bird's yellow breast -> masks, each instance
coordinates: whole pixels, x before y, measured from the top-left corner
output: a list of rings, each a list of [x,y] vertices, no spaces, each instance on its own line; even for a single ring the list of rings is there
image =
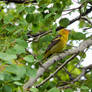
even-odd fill
[[[54,53],[57,53],[62,52],[62,51],[64,48],[67,42],[68,38],[67,36],[67,38],[63,37],[59,39],[62,39],[48,51],[45,55],[45,57],[46,57]]]
[[[63,29],[64,30],[60,30],[59,33],[59,37],[54,40],[55,41],[57,41],[57,43],[53,44],[53,41],[52,44],[50,47],[51,48],[47,50],[44,56],[44,59],[49,57],[51,55],[55,53],[62,52],[65,47],[68,40],[68,38],[69,32],[67,30]]]

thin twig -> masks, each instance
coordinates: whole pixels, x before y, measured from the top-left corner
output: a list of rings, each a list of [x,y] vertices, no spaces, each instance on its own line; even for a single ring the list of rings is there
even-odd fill
[[[86,18],[84,18],[86,17],[80,18],[86,21],[92,26],[92,22]]]
[[[69,76],[70,80],[74,80],[73,79],[72,75],[65,67],[63,68],[65,71]]]
[[[78,7],[70,9],[64,10],[65,11],[70,11],[82,8],[83,6],[87,1],[88,0],[85,1]]]
[[[77,81],[83,76],[85,76],[86,73],[90,72],[91,69],[92,71],[92,64],[91,64],[87,66],[82,68],[82,73],[76,77],[73,81],[70,82],[73,83]],[[89,71],[87,70],[90,69]]]
[[[33,40],[28,40],[28,43],[33,41],[36,42],[42,37],[49,33],[51,33],[51,29],[50,31],[42,32],[44,33],[37,35],[39,36],[33,35],[36,37],[33,37]]]
[[[80,18],[86,15],[92,11],[92,7],[91,7],[85,11],[87,11],[78,16],[79,16],[71,20],[70,20],[70,23],[68,25],[70,25],[76,21],[81,19]],[[35,40],[34,41],[37,39],[38,40],[41,37],[47,34],[52,32],[52,30],[49,31],[45,33],[45,32],[43,32],[39,34],[39,33],[32,36],[32,37],[35,37]],[[56,28],[56,31],[60,30],[61,29],[65,27],[60,26]],[[38,37],[36,38],[36,37]],[[40,36],[41,35],[41,36]]]
[[[89,73],[91,69],[92,71],[92,64],[91,64],[87,66],[82,68],[82,72],[75,78],[71,81],[67,82],[66,82],[57,88],[61,88],[59,89],[63,88],[68,87],[66,86],[70,87],[70,84],[74,84],[75,82],[79,81],[82,76],[85,76],[86,73],[87,75],[88,71]],[[89,68],[89,72],[88,70]]]
[[[88,47],[83,54],[82,52],[82,54],[80,60],[80,62],[79,62],[74,66],[70,72],[72,72],[76,67],[82,63],[84,59],[83,60],[83,55],[88,51]]]
[[[92,29],[92,27],[85,27],[87,28],[83,28],[83,30],[87,30]]]
[[[73,56],[68,59],[59,67],[58,67],[54,73],[50,74],[50,76],[48,77],[38,85],[36,86],[37,88],[44,84],[46,82],[50,79],[59,71],[67,64],[78,55],[76,54],[73,55]]]
[[[41,67],[40,66],[38,70],[35,78],[33,77],[30,78],[27,83],[25,83],[23,88],[27,90],[28,89],[33,86],[33,85],[37,80],[37,79],[43,75],[46,70],[47,69],[53,64],[57,61],[62,59],[69,55],[77,54],[78,53],[83,51],[88,47],[92,45],[92,38],[91,38],[87,40],[86,40],[81,43],[80,43],[79,47],[71,49],[69,49],[69,50],[57,55],[52,57],[49,59],[43,64],[41,65],[45,67],[46,68]]]

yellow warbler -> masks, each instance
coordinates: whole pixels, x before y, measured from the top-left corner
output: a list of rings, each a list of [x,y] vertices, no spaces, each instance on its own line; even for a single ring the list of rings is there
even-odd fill
[[[63,29],[59,30],[58,34],[55,39],[52,40],[50,45],[48,47],[45,53],[44,58],[45,59],[54,54],[55,53],[62,52],[62,51],[66,45],[66,44],[68,40],[69,32],[70,31],[66,29]]]

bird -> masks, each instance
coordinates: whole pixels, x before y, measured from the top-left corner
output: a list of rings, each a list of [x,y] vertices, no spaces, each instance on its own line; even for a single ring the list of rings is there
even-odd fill
[[[61,28],[58,32],[58,35],[54,38],[48,46],[48,47],[45,52],[44,55],[43,60],[46,59],[56,53],[62,52],[64,48],[65,48],[67,43],[70,30],[63,28],[62,30]]]

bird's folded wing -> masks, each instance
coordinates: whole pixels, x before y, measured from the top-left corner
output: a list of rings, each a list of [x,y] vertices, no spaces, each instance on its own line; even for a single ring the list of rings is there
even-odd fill
[[[61,37],[63,37],[61,35],[57,35],[56,38],[54,38],[51,42],[51,43],[48,47],[45,53],[45,54],[54,46],[59,42]]]

